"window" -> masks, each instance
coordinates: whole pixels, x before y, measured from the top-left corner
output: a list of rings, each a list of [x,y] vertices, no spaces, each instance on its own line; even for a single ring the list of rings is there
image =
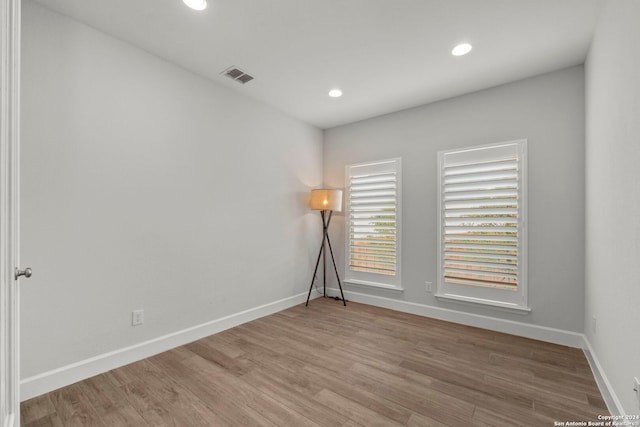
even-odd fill
[[[401,217],[400,213],[401,183],[401,159],[396,159],[351,165],[346,166],[347,210],[347,217],[345,221],[347,227],[346,252],[347,256],[345,281],[353,283],[401,290],[400,273],[400,229]]]
[[[447,298],[511,308],[528,310],[526,284],[526,140],[522,140],[458,150],[446,151],[438,153],[439,181],[439,266],[437,296]]]

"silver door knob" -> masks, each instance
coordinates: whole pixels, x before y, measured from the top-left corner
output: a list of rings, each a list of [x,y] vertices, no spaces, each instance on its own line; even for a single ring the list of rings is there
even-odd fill
[[[21,276],[25,276],[26,278],[30,278],[32,275],[32,270],[31,268],[27,268],[23,270],[19,270],[17,267],[15,270],[15,279],[17,279]]]

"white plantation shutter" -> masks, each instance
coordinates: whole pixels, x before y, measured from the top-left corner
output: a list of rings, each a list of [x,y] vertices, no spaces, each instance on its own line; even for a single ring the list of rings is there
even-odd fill
[[[526,239],[524,225],[526,176],[525,165],[526,140],[439,153],[440,209],[440,254],[438,291],[440,295],[486,303],[519,307],[526,307],[525,243]]]
[[[400,286],[399,276],[400,214],[400,158],[376,162],[347,166],[347,236],[347,265],[346,280],[357,283],[396,288]]]

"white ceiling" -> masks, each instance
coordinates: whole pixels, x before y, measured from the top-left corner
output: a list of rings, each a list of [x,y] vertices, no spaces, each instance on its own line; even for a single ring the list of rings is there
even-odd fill
[[[594,31],[600,0],[208,0],[208,8],[201,12],[192,11],[179,0],[35,0],[40,4],[69,16],[248,96],[261,101],[320,128],[328,128],[470,92],[583,63]],[[237,66],[256,78],[242,86],[219,73],[230,66]],[[449,51],[460,41],[470,42],[475,47],[467,57],[453,57]],[[326,94],[334,87],[343,89],[344,95],[336,100]]]

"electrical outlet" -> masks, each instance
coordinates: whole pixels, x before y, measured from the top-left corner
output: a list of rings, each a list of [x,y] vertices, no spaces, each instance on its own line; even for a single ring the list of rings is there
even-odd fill
[[[430,292],[429,293],[433,292],[432,282],[428,281],[426,281],[425,284],[425,288],[426,292]]]
[[[132,313],[132,326],[136,326],[140,325],[144,323],[144,311],[145,310],[142,309],[138,310],[134,310]]]
[[[640,407],[640,381],[636,376],[634,379],[634,388],[633,390],[635,391],[638,405],[639,409]]]
[[[595,334],[597,330],[597,318],[594,314],[594,316],[592,316],[592,323],[591,328],[592,326],[592,332]]]

